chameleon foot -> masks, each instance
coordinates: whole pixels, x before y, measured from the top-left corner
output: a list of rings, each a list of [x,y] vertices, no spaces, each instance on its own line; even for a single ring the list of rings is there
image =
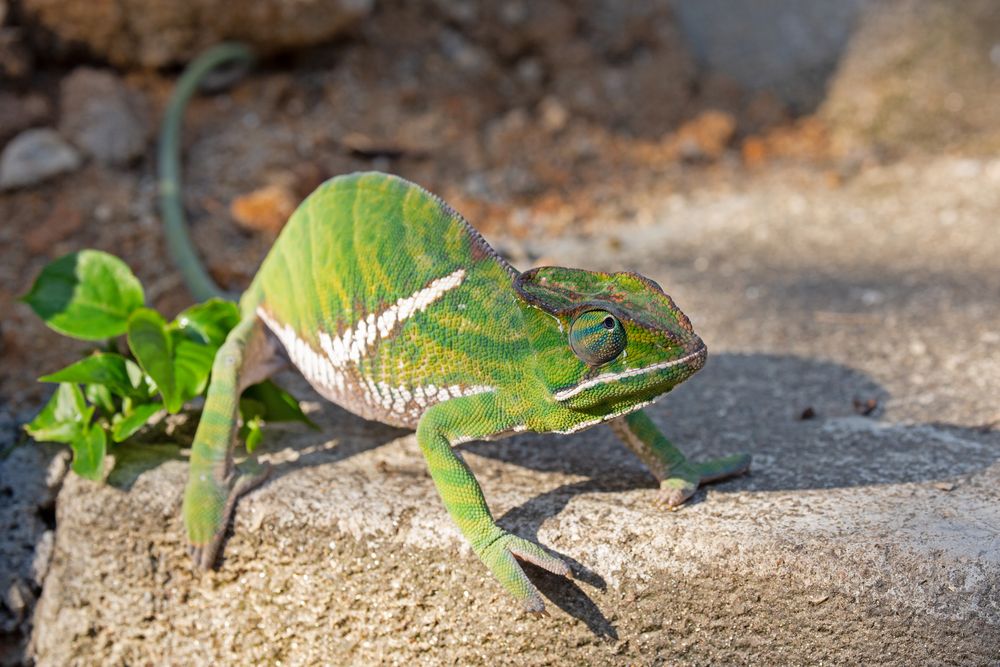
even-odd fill
[[[669,508],[674,508],[681,504],[693,495],[701,484],[705,484],[741,475],[749,471],[752,457],[748,454],[737,454],[699,463],[686,463],[672,471],[674,475],[662,481],[660,485],[660,500]]]
[[[551,556],[538,544],[503,531],[500,537],[489,544],[479,556],[507,590],[522,602],[527,612],[545,614],[545,607],[542,597],[537,589],[524,572],[517,559],[524,560],[555,574],[572,578],[572,571],[561,559]]]
[[[196,567],[202,569],[211,569],[215,563],[224,534],[231,519],[236,502],[240,496],[255,488],[265,481],[270,471],[270,465],[247,461],[239,465],[226,481],[220,484],[207,475],[190,480],[185,493],[184,506],[184,515],[189,545],[189,552]]]

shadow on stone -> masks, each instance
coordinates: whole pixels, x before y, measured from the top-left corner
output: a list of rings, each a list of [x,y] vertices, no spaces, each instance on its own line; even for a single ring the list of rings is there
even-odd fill
[[[527,574],[545,596],[562,610],[586,624],[589,630],[597,637],[618,640],[617,629],[580,587],[577,581],[602,591],[607,590],[607,584],[601,576],[573,558],[553,549],[545,547],[566,562],[573,572],[573,580],[558,576],[527,563],[522,563]],[[582,482],[561,486],[549,492],[542,494],[511,510],[498,519],[498,523],[507,530],[525,538],[538,542],[538,530],[545,519],[559,513],[573,496],[584,493],[605,492],[620,490],[625,486],[596,480],[587,480]]]
[[[878,419],[889,396],[886,390],[863,373],[839,364],[784,355],[750,354],[723,354],[711,357],[705,369],[651,409],[653,418],[688,457],[695,460],[745,451],[755,456],[752,474],[713,485],[716,491],[737,490],[774,491],[862,486],[938,480],[983,469],[1000,459],[1000,432],[935,423],[898,425]],[[585,477],[613,486],[632,479],[632,488],[655,487],[655,480],[609,431],[597,444],[584,447],[578,439],[535,434],[492,443],[478,443],[466,446],[469,452],[542,471],[556,471]],[[875,406],[867,417],[859,413],[855,400]]]
[[[267,484],[300,468],[336,463],[370,450],[384,446],[411,432],[376,422],[368,422],[334,405],[325,402],[319,414],[310,415],[320,427],[320,432],[308,430],[297,424],[284,426],[284,432],[280,438],[283,446],[279,448],[269,448],[266,440],[261,454],[273,454],[290,449],[295,450],[296,455],[288,460],[273,462]],[[274,440],[280,439],[276,431]],[[297,395],[305,395],[300,391]]]
[[[115,466],[108,476],[106,481],[109,485],[126,492],[130,490],[140,475],[169,461],[186,460],[187,456],[182,453],[182,449],[179,445],[171,443],[126,442],[115,446],[112,451],[115,461]]]

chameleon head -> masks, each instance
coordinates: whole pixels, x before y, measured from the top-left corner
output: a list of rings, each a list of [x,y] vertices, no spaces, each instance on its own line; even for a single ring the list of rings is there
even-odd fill
[[[695,332],[688,318],[654,281],[634,273],[604,273],[557,267],[542,267],[519,274],[514,285],[526,311],[534,314],[527,318],[540,376],[554,399],[565,407],[594,416],[619,414],[644,405],[689,377],[704,365],[708,350]]]

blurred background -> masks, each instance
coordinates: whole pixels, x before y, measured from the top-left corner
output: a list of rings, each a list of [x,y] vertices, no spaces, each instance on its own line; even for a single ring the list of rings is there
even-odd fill
[[[76,360],[85,347],[51,333],[17,298],[49,260],[89,246],[118,254],[138,273],[154,306],[171,315],[192,301],[166,254],[156,207],[155,136],[168,98],[184,64],[220,40],[245,40],[260,57],[244,77],[222,79],[190,105],[184,126],[184,198],[194,238],[214,278],[230,290],[246,286],[288,215],[325,178],[355,170],[382,169],[418,182],[456,207],[520,268],[549,263],[643,271],[661,282],[690,316],[716,356],[675,404],[686,439],[727,453],[748,447],[761,467],[741,488],[766,489],[926,480],[987,466],[995,459],[1000,387],[1000,247],[1000,4],[995,0],[661,0],[657,1],[575,0],[468,2],[452,0],[0,0],[0,435],[7,448],[50,390],[34,378]],[[926,471],[911,474],[913,452],[938,447],[923,431],[892,445],[896,464],[866,467],[826,461],[832,446],[807,426],[814,417],[857,413],[908,423],[954,425],[972,443],[949,459],[925,451]],[[42,577],[36,575],[20,598],[5,598],[1,631],[16,663]],[[857,429],[855,461],[868,462],[890,446]],[[770,450],[778,421],[789,452],[809,452],[801,459]],[[835,470],[836,480],[809,481],[813,470]]]
[[[955,3],[927,0],[764,0],[750,4],[727,0],[464,2],[457,0],[261,0],[249,4],[208,0],[0,0],[0,285],[1,404],[16,409],[38,403],[37,368],[55,368],[74,357],[15,299],[48,260],[75,249],[94,246],[119,254],[137,271],[158,307],[176,311],[189,299],[167,258],[155,208],[154,135],[180,67],[202,50],[224,39],[246,40],[262,56],[258,67],[228,90],[194,100],[185,127],[185,197],[195,238],[216,280],[232,289],[245,286],[287,216],[304,195],[329,176],[366,168],[390,171],[415,180],[452,203],[522,268],[549,258],[539,257],[533,243],[542,237],[585,236],[622,226],[654,224],[696,192],[752,189],[761,179],[778,178],[797,187],[839,189],[869,168],[941,155],[992,156],[1000,146],[1000,12],[994,0]]]

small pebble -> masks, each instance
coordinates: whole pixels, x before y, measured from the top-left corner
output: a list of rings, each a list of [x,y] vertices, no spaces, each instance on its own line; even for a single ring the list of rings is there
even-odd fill
[[[114,166],[125,166],[142,156],[145,152],[149,131],[139,110],[140,100],[138,94],[131,91],[113,72],[80,66],[62,81],[60,95],[61,118],[59,130],[85,153],[102,164]]]
[[[21,133],[8,143],[0,157],[0,191],[33,186],[60,174],[78,169],[81,164],[81,158],[75,149],[66,142],[52,128],[29,129]]]

